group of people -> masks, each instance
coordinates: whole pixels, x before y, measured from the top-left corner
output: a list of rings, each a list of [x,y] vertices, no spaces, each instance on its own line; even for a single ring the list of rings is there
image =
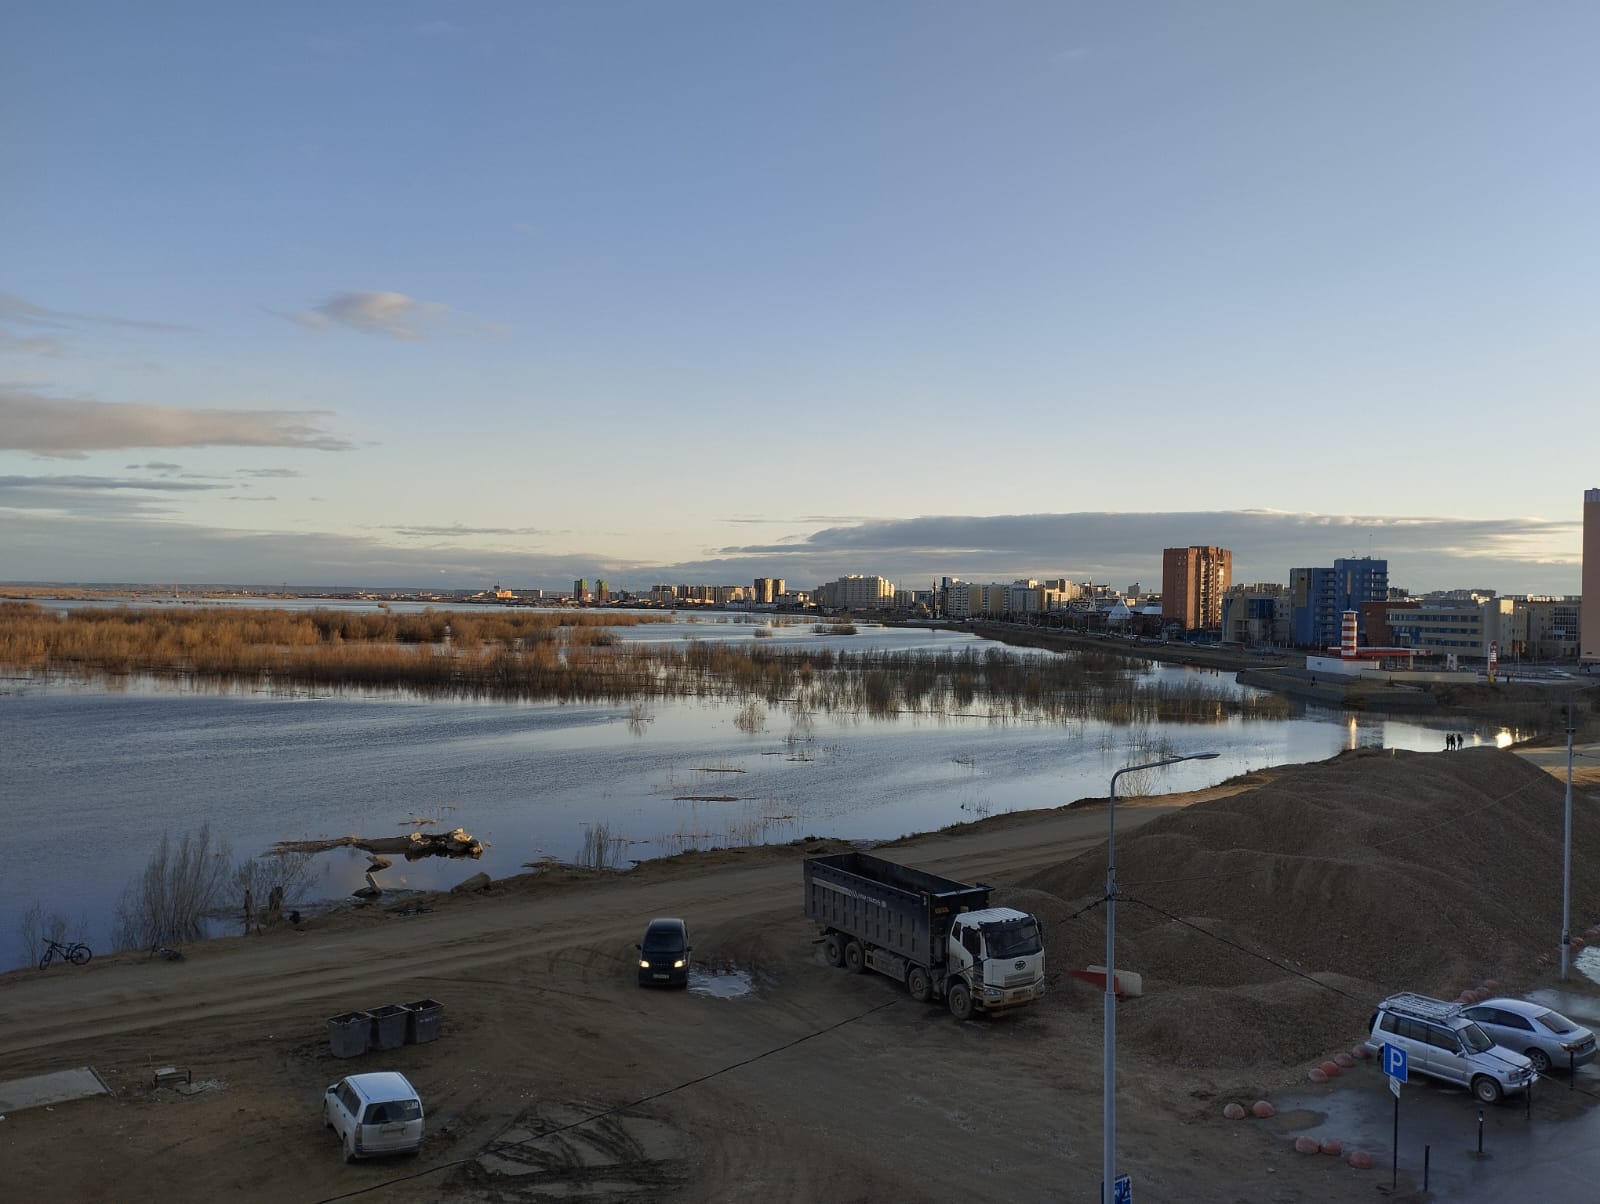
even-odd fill
[[[1450,733],[1445,736],[1445,746],[1447,750],[1454,750],[1463,747],[1464,738],[1461,734]]]

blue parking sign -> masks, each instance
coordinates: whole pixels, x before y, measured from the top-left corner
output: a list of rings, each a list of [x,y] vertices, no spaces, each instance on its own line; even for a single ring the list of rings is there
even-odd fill
[[[1390,1043],[1384,1043],[1382,1054],[1382,1069],[1385,1074],[1400,1082],[1408,1081],[1408,1056],[1405,1049]]]
[[[1120,1176],[1113,1181],[1112,1204],[1132,1204],[1131,1176]]]

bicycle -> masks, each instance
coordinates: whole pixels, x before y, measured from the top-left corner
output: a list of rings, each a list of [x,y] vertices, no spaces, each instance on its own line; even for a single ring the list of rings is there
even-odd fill
[[[91,960],[92,952],[86,944],[80,942],[65,944],[46,937],[47,947],[38,964],[40,970],[46,969],[52,960],[57,957],[76,965],[85,965]]]

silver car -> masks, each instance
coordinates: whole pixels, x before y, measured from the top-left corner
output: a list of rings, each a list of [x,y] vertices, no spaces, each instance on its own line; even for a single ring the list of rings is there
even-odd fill
[[[1496,1044],[1525,1054],[1540,1074],[1548,1073],[1551,1068],[1564,1069],[1585,1065],[1596,1058],[1596,1040],[1592,1031],[1541,1005],[1514,998],[1494,998],[1463,1009],[1462,1015],[1479,1025]]]

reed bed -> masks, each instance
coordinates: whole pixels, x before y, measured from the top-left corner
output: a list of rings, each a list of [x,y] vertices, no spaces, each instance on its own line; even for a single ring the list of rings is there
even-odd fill
[[[739,703],[742,730],[761,731],[767,707],[785,707],[799,718],[815,713],[854,713],[882,719],[907,714],[944,718],[975,715],[989,720],[1072,723],[1099,719],[1118,724],[1219,722],[1234,716],[1280,719],[1291,712],[1287,701],[1266,693],[1238,696],[1211,681],[1164,682],[1142,675],[1139,662],[1113,654],[1019,655],[1002,648],[921,651],[802,649],[770,642],[691,641],[677,646],[621,641],[608,626],[655,619],[623,615],[426,612],[414,615],[198,609],[181,611],[77,610],[58,617],[29,603],[0,603],[0,667],[86,676],[146,673],[220,684],[408,689],[434,695],[513,700],[599,701],[646,706],[651,699],[698,697]]]

